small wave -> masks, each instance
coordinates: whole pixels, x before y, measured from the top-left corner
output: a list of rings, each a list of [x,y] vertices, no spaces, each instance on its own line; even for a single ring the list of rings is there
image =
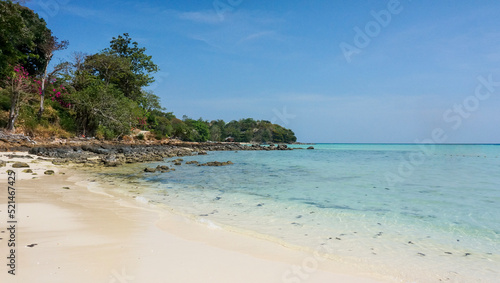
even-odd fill
[[[148,204],[149,202],[150,201],[146,198],[142,196],[139,196],[135,197],[135,200],[140,203],[144,204]]]
[[[218,230],[222,228],[211,221],[207,219],[203,218],[199,219],[198,222],[199,222],[206,225],[209,229],[216,230]]]

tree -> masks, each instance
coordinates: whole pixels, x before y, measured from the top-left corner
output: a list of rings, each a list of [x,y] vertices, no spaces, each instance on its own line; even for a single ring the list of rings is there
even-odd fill
[[[120,34],[117,38],[113,37],[109,48],[103,50],[102,54],[121,57],[128,62],[129,69],[120,73],[119,75],[114,77],[114,82],[123,92],[125,96],[135,101],[139,100],[142,94],[141,89],[149,85],[154,82],[154,78],[151,74],[156,72],[159,70],[157,65],[153,63],[152,56],[145,55],[146,48],[139,48],[137,42],[133,42],[128,33],[124,33],[122,37]]]
[[[55,51],[66,49],[68,45],[68,41],[64,41],[58,42],[57,37],[53,36],[51,32],[47,31],[45,35],[47,39],[42,45],[44,51],[44,55],[46,59],[45,64],[43,70],[43,74],[41,82],[40,103],[40,108],[38,114],[39,118],[41,118],[44,110],[44,105],[46,86],[47,81],[51,79],[55,74],[59,72],[65,68],[65,64],[60,64],[55,67],[52,72],[48,73],[48,66],[52,58]]]
[[[19,115],[19,111],[21,103],[26,95],[26,93],[33,89],[33,81],[24,67],[18,65],[14,67],[10,75],[6,78],[5,83],[10,94],[11,104],[7,126],[7,131],[14,131],[15,125],[16,120]]]
[[[74,94],[71,101],[75,110],[77,125],[79,132],[85,135],[91,134],[92,135],[96,134],[98,130],[107,131],[106,136],[108,138],[121,136],[128,133],[132,125],[136,124],[136,118],[140,116],[140,109],[136,103],[125,97],[121,91],[112,85],[107,85],[103,82],[99,80],[93,80],[95,81],[83,90]]]
[[[0,76],[4,77],[8,75],[9,71],[9,66],[22,65],[27,72],[32,76],[41,75],[46,64],[46,50],[48,37],[47,34],[51,34],[50,30],[46,27],[46,22],[42,19],[32,10],[11,1],[0,1]]]

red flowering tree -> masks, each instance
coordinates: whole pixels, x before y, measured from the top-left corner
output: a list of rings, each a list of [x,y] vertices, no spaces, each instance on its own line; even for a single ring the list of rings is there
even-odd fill
[[[19,115],[19,110],[22,102],[27,95],[26,94],[33,90],[34,84],[28,73],[23,66],[18,65],[13,67],[13,70],[10,75],[5,80],[6,89],[8,89],[10,93],[11,101],[11,105],[7,127],[7,131],[13,131],[15,128],[15,124],[16,120]]]

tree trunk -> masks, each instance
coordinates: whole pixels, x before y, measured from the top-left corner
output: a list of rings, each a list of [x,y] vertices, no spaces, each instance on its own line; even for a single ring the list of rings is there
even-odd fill
[[[42,119],[41,118],[44,111],[44,105],[45,91],[46,87],[45,85],[48,77],[47,73],[48,65],[52,57],[52,54],[50,54],[47,59],[47,62],[46,62],[44,74],[42,80],[41,91],[40,96],[41,94],[40,101],[40,108],[38,114],[38,118]]]
[[[15,127],[15,123],[16,119],[18,116],[18,108],[19,92],[14,90],[12,94],[11,108],[10,109],[8,123],[7,127],[7,131],[11,132],[14,131]]]

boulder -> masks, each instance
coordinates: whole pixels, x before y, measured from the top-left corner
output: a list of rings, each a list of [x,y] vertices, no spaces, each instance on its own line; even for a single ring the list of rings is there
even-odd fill
[[[156,171],[159,171],[163,173],[171,171],[170,170],[170,168],[168,166],[164,165],[159,165],[156,167]]]
[[[21,162],[15,162],[12,166],[12,168],[28,168],[30,167],[27,163]]]
[[[311,150],[315,148],[313,146],[309,146],[307,149]]]
[[[56,173],[52,170],[47,170],[43,173],[46,175],[53,175]]]
[[[101,160],[104,164],[104,166],[109,167],[115,167],[124,163],[114,155],[106,155],[105,157],[101,158]]]

